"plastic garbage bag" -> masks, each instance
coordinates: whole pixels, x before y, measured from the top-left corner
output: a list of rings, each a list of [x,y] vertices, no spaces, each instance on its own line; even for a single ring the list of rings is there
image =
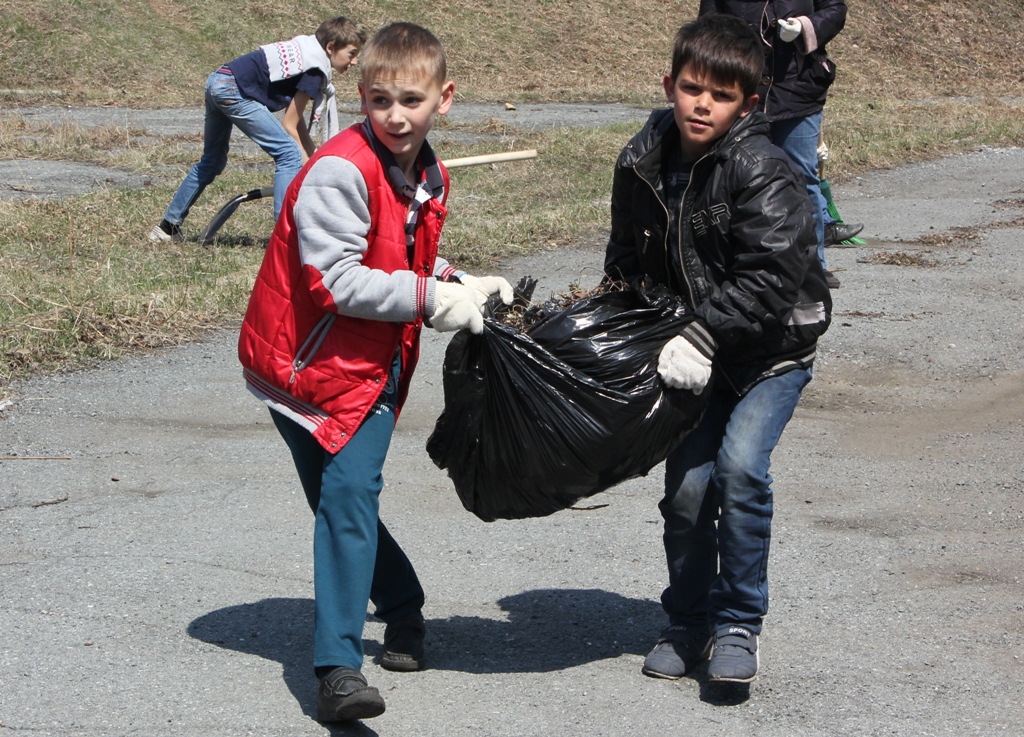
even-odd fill
[[[660,349],[692,319],[682,301],[666,289],[641,287],[595,294],[556,312],[541,310],[540,320],[524,331],[488,317],[482,336],[461,331],[448,344],[443,369],[445,406],[427,443],[427,452],[438,468],[446,469],[465,508],[486,521],[546,516],[630,478],[643,475],[660,462],[700,420],[711,388],[700,394],[666,387],[656,372]],[[520,281],[519,293],[529,280]]]

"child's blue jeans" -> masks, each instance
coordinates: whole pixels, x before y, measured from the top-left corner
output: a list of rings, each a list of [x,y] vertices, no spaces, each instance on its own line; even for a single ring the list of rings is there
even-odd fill
[[[298,144],[285,130],[280,122],[265,105],[242,96],[233,75],[215,72],[209,76],[205,90],[204,150],[200,161],[194,165],[176,192],[164,216],[167,223],[181,225],[193,205],[205,188],[223,171],[226,166],[232,128],[235,125],[274,159],[276,165],[274,183],[274,207],[275,219],[279,215],[287,188],[302,166],[302,152]]]
[[[669,585],[662,594],[662,604],[672,623],[708,629],[712,632],[736,623],[758,634],[768,607],[767,570],[773,502],[769,470],[771,454],[794,411],[802,390],[811,379],[811,370],[798,369],[760,382],[741,399],[728,392],[715,391],[699,426],[671,453],[666,462],[665,496],[659,505],[664,521],[664,539],[669,571]]]
[[[274,422],[290,449],[308,502],[315,515],[313,548],[315,605],[314,646],[314,667],[337,666],[361,669],[364,657],[362,635],[369,600],[375,604],[375,616],[388,623],[422,608],[425,595],[409,560],[378,517],[380,491],[383,485],[382,469],[394,427],[394,411],[372,412],[340,452],[332,455],[326,452],[307,430],[278,412],[270,410]]]

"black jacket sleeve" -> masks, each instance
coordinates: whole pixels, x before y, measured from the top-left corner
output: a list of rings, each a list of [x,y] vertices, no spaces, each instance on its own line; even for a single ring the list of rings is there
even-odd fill
[[[636,174],[626,161],[628,155],[625,149],[620,156],[614,168],[611,204],[611,229],[606,252],[604,270],[609,279],[632,282],[643,276],[637,254],[633,223],[633,209],[632,192],[636,182]]]
[[[749,154],[739,154],[731,160],[722,173],[723,183],[730,191],[729,259],[710,280],[716,285],[708,299],[698,306],[696,313],[721,346],[733,346],[764,338],[769,334],[783,329],[783,322],[798,302],[800,289],[808,267],[806,255],[809,246],[816,238],[813,213],[804,189],[785,160],[775,156],[760,158],[755,162]]]
[[[813,12],[809,17],[814,28],[817,44],[816,48],[820,48],[837,36],[844,26],[847,14],[847,7],[844,0],[815,0]],[[804,48],[806,54],[816,49]]]

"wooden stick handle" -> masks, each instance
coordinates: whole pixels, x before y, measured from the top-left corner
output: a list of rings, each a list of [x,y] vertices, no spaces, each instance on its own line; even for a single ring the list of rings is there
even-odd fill
[[[537,154],[537,150],[524,150],[501,153],[478,155],[459,158],[443,161],[444,165],[449,169],[458,167],[479,165],[502,162],[536,158]]]

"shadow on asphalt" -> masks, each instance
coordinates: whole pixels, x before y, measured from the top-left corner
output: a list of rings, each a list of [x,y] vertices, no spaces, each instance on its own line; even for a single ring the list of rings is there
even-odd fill
[[[643,655],[650,649],[665,619],[658,601],[629,598],[599,589],[536,589],[505,597],[497,602],[508,618],[504,621],[469,615],[427,620],[427,667],[431,669],[476,673],[551,672],[626,654]],[[311,662],[314,603],[312,599],[274,598],[217,609],[190,622],[187,633],[197,640],[282,663],[284,681],[308,717],[315,718],[315,681]],[[365,652],[376,660],[382,653],[381,643],[364,639]],[[361,724],[335,733],[370,736],[376,733]]]
[[[507,620],[458,615],[445,619],[429,620],[427,634],[429,667],[433,669],[477,673],[551,672],[626,654],[647,654],[663,624],[664,616],[659,602],[624,597],[619,594],[599,589],[537,589],[501,598],[497,603],[507,615]]]
[[[545,673],[627,654],[645,656],[665,622],[665,615],[657,601],[630,598],[598,589],[538,589],[508,596],[498,602],[508,619],[462,616],[427,620],[427,668],[439,670],[454,670],[469,674]],[[315,680],[312,671],[313,600],[279,598],[225,607],[196,618],[188,624],[188,635],[206,643],[282,663],[282,678],[308,718],[316,719]],[[750,687],[708,683],[705,665],[686,676],[700,683],[700,700],[713,704],[736,705],[750,698]],[[362,723],[331,728],[331,734],[374,737],[378,734]],[[380,642],[364,639],[366,653],[377,661],[383,652]]]
[[[272,598],[215,610],[193,620],[187,628],[188,634],[195,639],[224,648],[258,656],[282,664],[284,681],[305,714],[311,719],[316,719],[316,704],[315,693],[317,684],[312,665],[312,643],[314,604],[313,599],[285,598]],[[360,722],[343,725],[325,725],[333,736],[376,737],[377,733]]]

